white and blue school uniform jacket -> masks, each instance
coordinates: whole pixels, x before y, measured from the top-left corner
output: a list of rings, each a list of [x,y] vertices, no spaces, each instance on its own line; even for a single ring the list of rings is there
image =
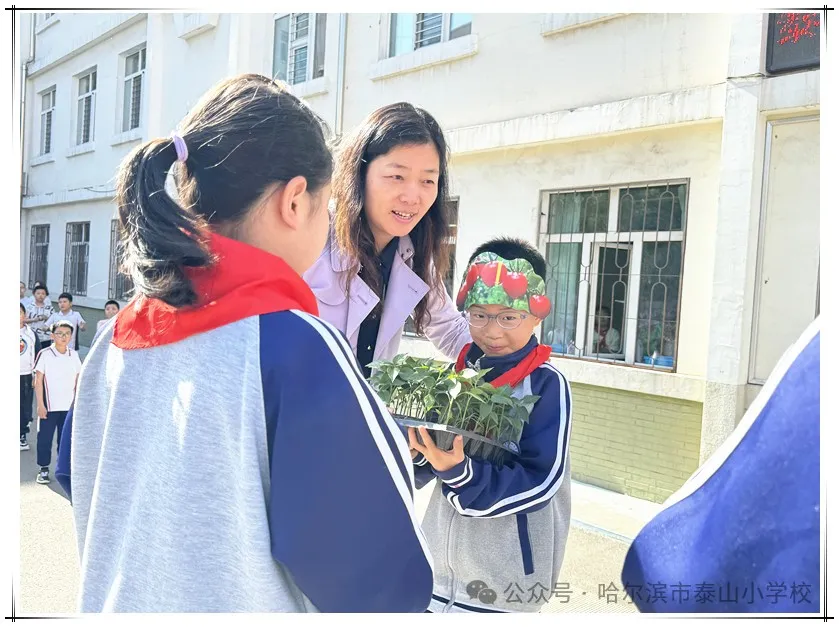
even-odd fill
[[[431,549],[434,566],[434,588],[430,612],[536,612],[550,599],[559,576],[570,526],[571,504],[569,454],[572,409],[570,387],[564,376],[549,361],[538,366],[513,388],[517,396],[540,395],[520,438],[521,455],[501,467],[469,457],[449,471],[437,472],[421,455],[415,459],[418,489],[436,477],[437,482],[423,521],[423,528]],[[516,366],[539,345],[534,336],[525,348],[501,358],[482,356],[480,349],[473,345],[466,356],[466,362],[478,369],[492,368],[485,378],[492,381]]]
[[[625,591],[642,612],[726,612],[820,612],[820,333],[817,319],[781,360],[733,433],[666,504],[664,510],[642,529],[627,554],[622,575]]]
[[[432,572],[426,543],[412,509],[413,469],[404,436],[363,378],[346,340],[332,327],[314,316],[316,301],[308,286],[280,259],[240,243],[214,236],[210,243],[219,260],[210,272],[192,274],[202,306],[179,311],[155,300],[140,297],[123,309],[89,353],[80,377],[78,396],[62,437],[57,477],[72,501],[81,565],[79,609],[83,612],[422,612],[431,599]]]

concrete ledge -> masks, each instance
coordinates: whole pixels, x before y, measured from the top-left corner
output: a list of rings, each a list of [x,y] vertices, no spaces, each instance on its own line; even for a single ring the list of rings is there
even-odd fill
[[[112,201],[116,190],[111,187],[106,185],[92,186],[83,188],[67,190],[62,190],[36,195],[23,197],[21,205],[22,209],[27,209],[80,202],[93,201]]]
[[[761,88],[761,110],[766,113],[777,112],[784,110],[804,110],[820,108],[820,70],[814,70],[778,76],[769,77],[763,81]]]
[[[327,94],[329,90],[329,83],[327,77],[323,76],[318,78],[309,80],[302,83],[288,85],[289,91],[297,97],[302,99],[309,98],[320,95]]]
[[[44,155],[40,155],[32,158],[30,161],[30,166],[34,167],[45,164],[55,162],[55,153],[49,153]]]
[[[617,18],[628,14],[622,13],[548,13],[542,15],[541,26],[541,34],[546,37],[597,24]]]
[[[722,119],[725,107],[726,85],[719,84],[654,95],[643,96],[585,107],[523,117],[450,130],[446,133],[452,154],[468,154],[536,144],[578,140],[585,137],[610,135],[650,128],[709,122]]]
[[[703,379],[675,373],[658,372],[650,369],[629,367],[571,358],[552,357],[551,362],[573,383],[582,384],[631,392],[701,403],[705,401],[705,383]],[[403,335],[400,351],[423,357],[430,357],[445,360],[444,356],[427,340],[413,336]]]
[[[114,135],[110,142],[111,147],[134,141],[143,140],[144,129],[142,126],[137,128]]]
[[[65,156],[69,158],[93,152],[95,151],[95,142],[89,142],[84,144],[78,145],[73,147],[68,150]]]
[[[56,24],[60,21],[60,14],[54,13],[50,18],[42,22],[36,26],[35,30],[35,34],[38,35]]]
[[[210,30],[216,27],[218,23],[220,14],[216,13],[198,13],[186,14],[182,13],[173,15],[176,34],[180,39],[187,40]]]
[[[374,81],[418,70],[435,65],[449,62],[476,54],[478,50],[478,35],[473,33],[468,35],[418,49],[412,52],[383,59],[372,65],[369,70],[368,77]]]

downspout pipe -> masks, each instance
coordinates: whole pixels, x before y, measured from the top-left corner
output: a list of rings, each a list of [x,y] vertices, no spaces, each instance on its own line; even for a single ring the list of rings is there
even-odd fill
[[[347,13],[341,13],[339,24],[339,39],[338,44],[339,48],[337,73],[335,121],[334,130],[336,136],[340,137],[343,131],[344,93],[346,61],[347,39]]]

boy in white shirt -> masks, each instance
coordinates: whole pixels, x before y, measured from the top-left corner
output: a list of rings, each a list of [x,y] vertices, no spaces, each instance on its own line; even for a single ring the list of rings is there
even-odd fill
[[[33,390],[32,375],[36,352],[37,341],[34,332],[25,324],[26,308],[21,304],[20,311],[20,451],[29,450],[30,446],[27,441],[27,435],[29,431],[29,424],[32,419],[32,406]]]
[[[40,468],[36,481],[42,484],[50,484],[49,469],[51,461],[53,435],[56,435],[57,446],[60,442],[61,434],[66,415],[73,403],[81,364],[77,352],[69,347],[74,329],[72,323],[66,320],[56,322],[52,329],[53,344],[39,353],[35,366],[38,415],[37,462]]]
[[[54,312],[50,302],[46,286],[40,283],[36,283],[33,289],[33,297],[30,303],[26,305],[27,317],[25,321],[35,333],[37,339],[39,343],[37,352],[51,344],[49,328],[46,326],[46,322]]]
[[[108,300],[105,305],[104,309],[105,319],[98,321],[96,331],[91,346],[95,343],[98,337],[106,327],[109,322],[119,311],[120,307],[118,302],[114,300]]]
[[[51,328],[59,321],[68,321],[72,324],[73,332],[69,346],[78,351],[78,332],[86,330],[86,322],[80,314],[72,309],[73,295],[65,292],[60,295],[58,301],[59,307],[59,311],[52,314],[46,322],[46,327]]]

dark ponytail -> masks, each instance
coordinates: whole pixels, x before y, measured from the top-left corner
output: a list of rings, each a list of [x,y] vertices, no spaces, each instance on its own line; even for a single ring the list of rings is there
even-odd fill
[[[183,209],[164,189],[168,171],[176,160],[176,152],[172,140],[154,140],[136,149],[125,161],[120,171],[117,185],[119,213],[125,247],[123,259],[130,272],[137,293],[162,300],[176,307],[188,306],[196,303],[196,295],[184,271],[184,267],[202,267],[210,264],[210,256],[201,242],[202,223],[196,215]]]
[[[135,149],[122,163],[118,177],[117,194],[123,250],[123,268],[133,279],[136,293],[179,307],[195,305],[198,298],[185,269],[205,267],[214,262],[205,242],[208,229],[228,229],[235,232],[254,205],[272,185],[300,176],[306,177],[308,190],[314,194],[329,182],[332,172],[332,156],[326,144],[327,130],[322,120],[280,83],[260,75],[246,74],[223,81],[207,92],[178,128],[189,153],[185,162],[180,162],[172,139],[155,139]],[[178,201],[173,200],[165,188],[169,169],[174,170]]]

